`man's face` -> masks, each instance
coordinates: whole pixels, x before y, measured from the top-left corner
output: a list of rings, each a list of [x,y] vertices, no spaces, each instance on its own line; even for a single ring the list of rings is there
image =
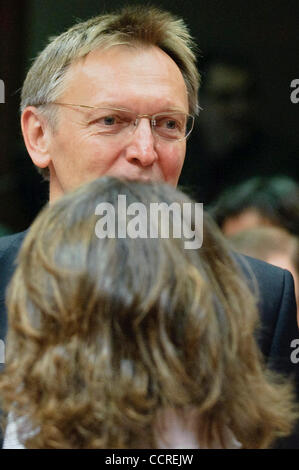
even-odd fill
[[[61,106],[57,106],[57,128],[50,134],[48,151],[50,156],[50,200],[53,201],[69,190],[103,175],[108,175],[121,178],[157,181],[164,181],[175,186],[178,182],[184,159],[186,148],[186,140],[176,141],[165,140],[153,135],[148,118],[141,119],[135,131],[120,138],[113,135],[103,135],[99,133],[98,123],[94,121],[93,111],[88,109]],[[134,48],[126,46],[115,46],[103,51],[98,50],[92,52],[72,65],[68,71],[66,89],[57,101],[63,103],[120,108],[126,108],[138,114],[150,115],[174,109],[188,114],[188,99],[185,82],[179,69],[173,60],[165,53],[156,47],[144,48]]]

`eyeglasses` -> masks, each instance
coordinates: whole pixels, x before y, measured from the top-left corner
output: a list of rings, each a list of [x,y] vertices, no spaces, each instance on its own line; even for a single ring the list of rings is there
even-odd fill
[[[92,118],[92,122],[96,127],[99,134],[106,136],[110,136],[128,133],[133,133],[136,129],[141,119],[146,118],[150,120],[152,132],[163,139],[174,141],[179,141],[187,138],[190,134],[194,125],[194,116],[182,112],[172,111],[161,112],[153,115],[143,114],[138,114],[124,108],[118,108],[98,107],[65,103],[54,102],[49,104],[89,109],[94,110]]]

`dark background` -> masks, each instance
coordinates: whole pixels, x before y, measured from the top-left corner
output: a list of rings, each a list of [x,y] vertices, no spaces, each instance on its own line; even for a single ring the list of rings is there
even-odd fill
[[[257,118],[263,128],[274,137],[279,136],[285,144],[286,149],[293,148],[296,161],[299,153],[299,104],[292,104],[290,100],[290,84],[292,80],[299,77],[299,49],[298,40],[299,0],[249,0],[197,0],[171,1],[154,1],[150,3],[167,9],[184,18],[200,46],[202,56],[212,51],[225,54],[237,54],[245,58],[253,66],[260,93],[260,97]],[[21,86],[32,59],[47,44],[47,37],[61,33],[78,19],[84,19],[129,3],[144,3],[140,2],[80,0],[14,0],[0,2],[0,77],[5,83],[5,104],[0,104],[0,221],[14,231],[21,230],[27,227],[47,199],[47,184],[42,182],[26,153],[20,131],[18,106]],[[298,180],[298,165],[297,160],[290,170]],[[199,68],[201,71],[201,60],[199,56]],[[243,164],[245,173],[247,167]]]

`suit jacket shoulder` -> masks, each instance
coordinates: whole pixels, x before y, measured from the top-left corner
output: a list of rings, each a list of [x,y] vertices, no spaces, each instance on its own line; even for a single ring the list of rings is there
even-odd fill
[[[11,249],[15,246],[22,242],[27,232],[26,229],[25,231],[10,235],[0,237],[0,260],[7,252],[7,250]]]
[[[12,276],[13,272],[15,268],[15,260],[22,243],[27,232],[25,231],[13,235],[5,236],[0,238],[0,339],[4,339],[6,334],[7,324],[6,312],[5,303],[5,295],[7,286]]]
[[[286,376],[293,378],[297,399],[299,399],[299,364],[292,361],[291,357],[293,350],[292,343],[293,339],[299,338],[297,319],[297,313],[293,279],[291,274],[287,271],[259,260],[234,253],[234,256],[242,269],[249,285],[253,291],[257,291],[258,299],[258,306],[261,326],[257,333],[257,340],[264,355],[268,366]],[[274,443],[273,447],[279,449],[299,449],[299,419],[292,434],[288,437],[279,439]]]
[[[292,350],[290,344],[292,340],[299,337],[298,333],[296,304],[293,279],[291,274],[287,271],[259,260],[241,255],[237,255],[244,273],[252,290],[256,292],[258,297],[258,304],[261,326],[258,336],[258,340],[263,353],[269,360],[276,369],[286,372],[295,372],[295,368],[290,359]]]

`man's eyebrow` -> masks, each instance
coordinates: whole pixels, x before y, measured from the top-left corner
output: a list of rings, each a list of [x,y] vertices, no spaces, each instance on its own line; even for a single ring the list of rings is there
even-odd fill
[[[158,112],[160,113],[169,112],[174,112],[187,114],[189,113],[186,113],[183,109],[176,107],[169,107],[167,108],[162,109]]]
[[[103,102],[101,103],[93,106],[96,108],[119,109],[118,110],[128,111],[131,112],[135,114],[140,114],[131,108],[122,106],[116,103],[107,102]],[[175,112],[186,113],[184,110],[178,107],[174,106],[168,106],[170,107],[161,108],[155,112],[150,114],[157,114],[166,112]]]
[[[108,102],[102,102],[99,104],[97,104],[92,107],[97,108],[102,108],[113,109],[117,109],[127,111],[132,111],[131,109],[123,106],[120,106],[119,104]]]

